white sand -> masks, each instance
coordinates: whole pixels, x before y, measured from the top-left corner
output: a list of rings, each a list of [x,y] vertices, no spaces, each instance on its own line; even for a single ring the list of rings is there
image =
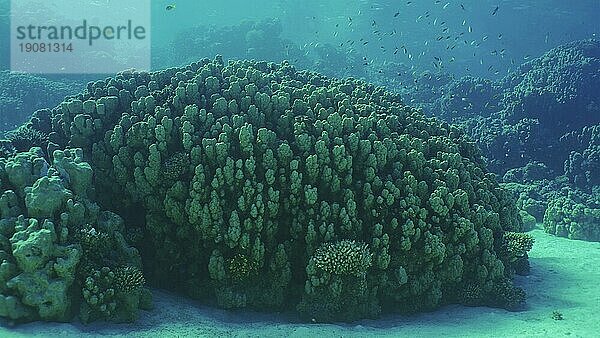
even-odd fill
[[[120,324],[94,323],[90,325],[55,323],[33,323],[12,327],[0,327],[0,337],[77,337],[82,336],[179,337],[330,337],[522,337],[600,337],[600,243],[569,240],[553,237],[538,229],[530,232],[537,240],[530,254],[531,272],[529,276],[516,278],[516,284],[524,288],[528,295],[528,308],[521,312],[510,312],[498,309],[447,306],[435,312],[408,317],[388,316],[376,321],[364,321],[350,325],[299,324],[290,322],[287,317],[243,312],[234,313],[205,307],[193,301],[161,291],[154,291],[155,309],[149,312],[142,312],[139,320],[133,324]],[[564,314],[564,320],[552,320],[551,315],[555,309]]]

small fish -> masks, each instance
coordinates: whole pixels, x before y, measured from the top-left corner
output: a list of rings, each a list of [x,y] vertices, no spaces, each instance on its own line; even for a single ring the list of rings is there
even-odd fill
[[[460,4],[461,9],[464,11],[466,11],[466,10],[463,4]]]
[[[176,4],[174,3],[167,5],[165,9],[168,11],[174,10],[176,8]]]
[[[446,3],[443,7],[443,9],[446,9],[450,4],[450,2]]]
[[[395,13],[394,16],[394,17],[398,17],[400,13],[399,11]]]
[[[499,8],[499,6],[496,6],[492,12],[491,15],[493,16],[498,12]]]
[[[498,36],[498,39],[502,39],[503,34],[501,32]]]
[[[486,41],[488,38],[487,34],[486,37],[485,35],[482,39],[482,41]]]
[[[471,33],[473,32],[471,31],[473,31],[471,26],[468,27],[468,32]]]

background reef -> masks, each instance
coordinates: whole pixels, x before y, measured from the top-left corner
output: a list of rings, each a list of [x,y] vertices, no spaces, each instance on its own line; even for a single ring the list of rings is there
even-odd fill
[[[4,131],[11,130],[22,124],[28,120],[31,113],[37,110],[54,106],[60,102],[67,96],[83,90],[84,86],[80,81],[76,81],[61,79],[51,79],[24,74],[12,73],[8,71],[0,71],[0,131]]]
[[[457,79],[424,73],[415,86],[416,90],[402,89],[406,101],[419,102],[423,110],[462,127],[477,143],[487,160],[488,168],[502,177],[506,188],[511,190],[519,197],[518,204],[527,220],[543,222],[546,230],[554,234],[571,238],[598,241],[600,225],[600,197],[599,193],[600,161],[600,108],[597,95],[600,87],[600,41],[591,39],[573,42],[552,49],[540,57],[523,64],[513,73],[498,81],[469,77]]]

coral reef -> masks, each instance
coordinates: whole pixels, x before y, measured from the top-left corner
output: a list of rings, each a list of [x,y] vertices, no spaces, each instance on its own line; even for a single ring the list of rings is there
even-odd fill
[[[307,68],[312,65],[305,53],[293,42],[282,37],[282,25],[278,19],[265,19],[259,21],[245,20],[236,25],[228,26],[218,26],[199,25],[185,29],[176,34],[168,47],[157,46],[156,51],[153,55],[153,68],[157,69],[187,64],[205,57],[212,57],[218,53],[225,59],[253,59],[280,62],[284,60],[290,60],[295,64]]]
[[[560,140],[563,147],[571,150],[569,157],[564,164],[564,173],[573,185],[584,190],[589,191],[595,186],[600,186],[600,156],[600,124],[584,127],[579,131],[573,131],[562,136]]]
[[[61,101],[67,96],[81,91],[82,85],[74,81],[67,81],[53,80],[26,74],[12,73],[8,71],[0,70],[0,131],[10,130],[25,122],[35,110],[54,106]],[[24,152],[30,149],[23,149]]]
[[[503,79],[495,82],[469,77],[457,79],[441,74],[422,73],[408,88],[395,88],[405,94],[405,99],[423,108],[426,112],[458,124],[477,144],[486,160],[488,169],[503,177],[503,187],[513,192],[525,224],[525,231],[544,221],[545,229],[552,233],[571,238],[595,240],[598,226],[591,211],[597,209],[595,200],[600,182],[600,107],[597,102],[597,94],[600,84],[598,74],[600,70],[600,40],[590,39],[565,44],[550,50],[542,56],[524,64]],[[547,210],[549,203],[553,208]]]
[[[131,321],[136,318],[141,294],[149,291],[140,289],[143,284],[143,277],[137,267],[142,267],[138,251],[126,245],[121,234],[123,230],[123,219],[109,211],[101,211],[99,206],[90,200],[93,193],[91,167],[83,161],[81,149],[54,150],[52,166],[48,163],[42,150],[34,147],[29,152],[23,152],[0,159],[0,181],[1,185],[0,208],[0,316],[18,322],[35,320],[68,321],[77,313],[84,322],[90,319],[90,309],[103,312],[103,318],[118,321]],[[94,283],[98,270],[103,271],[115,267],[116,271],[112,280],[99,286]],[[114,292],[108,292],[109,288],[128,293],[126,297]],[[97,309],[84,306],[97,304]],[[132,290],[137,291],[136,295],[130,295]],[[77,308],[80,303],[84,304],[81,309]]]
[[[526,166],[530,162],[540,162],[547,166],[556,176],[564,172],[574,180],[578,180],[577,186],[589,190],[594,176],[585,172],[592,172],[598,168],[597,145],[596,127],[600,122],[600,106],[597,102],[597,90],[600,86],[600,81],[597,75],[600,68],[600,40],[590,39],[565,44],[552,49],[543,55],[524,64],[504,78],[496,82],[468,76],[458,79],[442,74],[423,73],[414,79],[414,84],[407,88],[391,87],[403,93],[406,100],[422,107],[427,113],[461,125],[477,142],[487,160],[488,168],[502,176],[510,169]]]
[[[544,227],[547,232],[563,237],[574,239],[593,241],[600,241],[600,191],[596,191],[590,195],[580,192],[570,192],[566,195],[560,196],[549,201],[544,217]]]
[[[523,225],[510,195],[499,187],[493,175],[488,173],[474,144],[459,130],[404,105],[398,96],[358,80],[332,80],[315,73],[297,71],[286,62],[279,65],[265,62],[231,61],[226,65],[219,57],[154,73],[128,72],[89,84],[85,92],[67,100],[41,118],[50,119],[49,147],[81,147],[95,174],[94,194],[102,207],[120,213],[128,224],[143,225],[145,239],[139,246],[147,265],[146,278],[157,286],[175,289],[199,298],[211,299],[224,308],[280,309],[295,305],[304,318],[325,321],[374,317],[386,309],[408,313],[427,310],[456,299],[454,289],[465,279],[481,284],[482,304],[510,306],[514,300],[499,301],[503,294],[512,297],[516,292],[493,293],[499,283],[506,290],[512,262],[500,254],[504,231],[519,231]],[[88,270],[100,292],[108,292],[101,265]],[[93,316],[106,316],[95,309]]]
[[[371,67],[365,67],[366,63],[362,56],[349,44],[345,47],[330,43],[313,43],[301,45],[283,36],[282,24],[278,18],[256,20],[245,20],[236,25],[224,26],[196,25],[178,32],[166,46],[155,46],[153,53],[153,69],[162,69],[174,66],[182,66],[205,57],[211,57],[219,53],[226,60],[235,60],[250,59],[280,62],[287,60],[302,69],[313,70],[325,75],[341,78],[345,77],[368,78],[373,81],[382,79],[381,74],[371,74]],[[381,70],[390,68],[382,65]]]
[[[574,239],[593,241],[600,241],[600,186],[594,185],[589,192],[573,186],[569,178],[563,175],[550,180],[546,179],[535,180],[527,182],[520,181],[510,172],[505,175],[504,181],[514,181],[501,184],[506,190],[512,192],[513,196],[517,198],[517,205],[524,223],[524,230],[532,228],[535,223],[542,223],[545,231],[558,236]],[[526,223],[531,224],[526,227]]]

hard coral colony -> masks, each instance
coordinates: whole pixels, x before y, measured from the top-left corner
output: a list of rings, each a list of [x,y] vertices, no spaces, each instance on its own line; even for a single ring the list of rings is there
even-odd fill
[[[75,313],[85,320],[134,320],[138,309],[150,306],[145,280],[159,287],[171,288],[197,298],[211,299],[224,308],[295,309],[306,319],[329,321],[377,317],[382,312],[410,313],[434,309],[448,302],[518,308],[524,301],[525,293],[510,282],[518,259],[526,256],[527,239],[505,233],[519,231],[523,224],[510,194],[500,188],[493,175],[487,172],[477,148],[458,129],[402,104],[397,95],[357,80],[333,80],[315,73],[298,71],[287,63],[232,61],[225,65],[220,57],[153,73],[125,73],[89,84],[85,92],[33,117],[28,126],[48,135],[48,142],[0,161],[1,195],[0,251],[4,262],[0,267],[0,315],[17,320],[65,320]],[[31,297],[32,285],[49,285],[43,297]],[[144,234],[136,249],[125,239]]]

